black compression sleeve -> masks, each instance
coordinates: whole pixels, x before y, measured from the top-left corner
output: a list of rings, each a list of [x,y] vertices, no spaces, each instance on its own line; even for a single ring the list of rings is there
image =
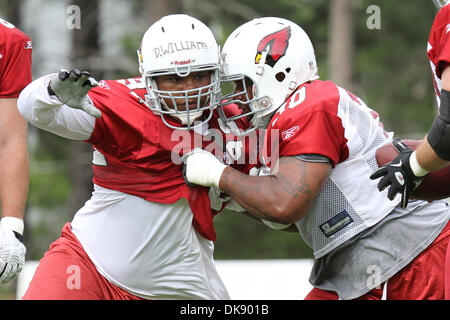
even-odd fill
[[[445,90],[441,90],[441,95],[440,112],[439,116],[435,119],[428,134],[427,138],[430,145],[436,153],[440,158],[445,160],[450,161],[450,91]]]

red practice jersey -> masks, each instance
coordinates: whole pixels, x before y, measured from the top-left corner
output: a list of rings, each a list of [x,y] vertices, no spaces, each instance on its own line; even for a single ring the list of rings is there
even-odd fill
[[[32,54],[32,43],[29,37],[10,23],[0,18],[0,98],[17,98],[24,87],[28,85],[32,80],[32,72],[31,68]]]
[[[266,136],[267,144],[265,148],[268,157],[273,157],[273,151],[279,150],[279,157],[294,156],[305,154],[316,154],[324,156],[331,160],[333,167],[348,158],[349,152],[343,126],[342,121],[338,114],[338,107],[340,103],[340,96],[337,88],[332,82],[326,81],[315,81],[311,84],[305,84],[298,88],[273,117],[268,129]],[[274,162],[267,158],[266,163]]]
[[[145,103],[146,89],[140,77],[120,80],[100,81],[99,86],[89,91],[89,96],[97,108],[102,112],[102,116],[96,120],[94,130],[88,142],[93,144],[95,149],[94,154],[100,157],[101,161],[94,161],[94,183],[103,187],[138,196],[146,200],[159,203],[174,203],[181,198],[187,199],[194,215],[194,227],[206,239],[215,240],[215,233],[212,221],[213,217],[207,187],[187,187],[182,174],[181,156],[195,147],[199,147],[214,153],[223,152],[227,137],[220,134],[218,120],[215,113],[209,124],[208,130],[177,130],[167,127],[159,116],[152,112]],[[177,122],[167,119],[173,125],[177,126]]]

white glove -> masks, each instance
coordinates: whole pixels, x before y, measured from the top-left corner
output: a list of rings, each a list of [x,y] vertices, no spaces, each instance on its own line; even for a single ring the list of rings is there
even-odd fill
[[[205,186],[214,186],[218,187],[221,176],[224,170],[227,166],[222,163],[211,153],[206,151],[199,148],[196,148],[187,154],[182,158],[185,163],[185,178],[189,183],[194,184]]]
[[[22,269],[25,262],[25,258],[26,248],[19,238],[21,238],[23,231],[23,220],[18,218],[10,217],[5,217],[0,220],[0,283],[7,283],[17,275]]]
[[[96,118],[101,117],[101,112],[96,108],[95,108],[87,94],[92,87],[98,86],[98,82],[90,76],[89,72],[85,71],[81,72],[76,69],[74,69],[69,72],[66,70],[62,70],[58,73],[58,77],[52,79],[49,84],[48,89],[49,93],[56,96],[63,103],[72,108],[83,110],[90,115]]]

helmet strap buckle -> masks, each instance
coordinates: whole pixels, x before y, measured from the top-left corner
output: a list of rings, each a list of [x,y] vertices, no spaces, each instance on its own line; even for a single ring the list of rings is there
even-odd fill
[[[297,83],[295,81],[291,81],[288,88],[289,90],[293,90],[297,87]]]

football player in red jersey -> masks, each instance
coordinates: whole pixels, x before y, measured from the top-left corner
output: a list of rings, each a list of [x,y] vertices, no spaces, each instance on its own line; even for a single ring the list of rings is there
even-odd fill
[[[138,53],[141,77],[111,81],[96,81],[88,73],[75,70],[48,75],[36,80],[26,88],[19,98],[19,110],[28,121],[38,127],[66,138],[87,141],[93,145],[94,191],[91,198],[75,215],[72,221],[64,226],[61,236],[51,246],[42,259],[23,299],[229,299],[228,293],[214,266],[213,253],[215,236],[209,189],[204,187],[187,187],[182,175],[181,156],[195,146],[208,148],[212,142],[211,138],[219,128],[219,118],[213,111],[220,102],[219,48],[210,29],[200,21],[187,15],[178,14],[163,17],[149,28],[144,35]]]
[[[376,182],[368,178],[377,168],[375,152],[381,146],[392,141],[393,133],[384,131],[377,113],[356,96],[331,82],[319,80],[313,46],[309,38],[302,28],[288,20],[270,17],[251,20],[238,28],[226,40],[222,51],[224,80],[236,83],[236,90],[224,98],[241,106],[242,114],[225,119],[229,124],[245,116],[252,124],[252,128],[240,133],[245,134],[254,128],[267,129],[263,151],[265,166],[257,176],[246,175],[220,162],[205,150],[195,149],[186,156],[186,179],[191,183],[206,186],[217,186],[235,200],[250,214],[276,229],[295,226],[305,242],[313,249],[315,260],[309,280],[314,287],[306,299],[444,299],[445,257],[450,236],[449,207],[442,199],[432,203],[416,200],[405,209],[400,207],[400,195],[390,202],[385,192],[378,192]]]
[[[17,109],[17,99],[23,88],[31,82],[32,78],[31,62],[32,56],[32,47],[30,38],[10,23],[0,18],[0,164],[0,201],[2,218],[0,222],[0,283],[6,283],[18,274],[24,265],[26,249],[22,242],[22,238],[24,226],[23,219],[28,191],[29,175],[29,160],[27,146],[27,124]]]

